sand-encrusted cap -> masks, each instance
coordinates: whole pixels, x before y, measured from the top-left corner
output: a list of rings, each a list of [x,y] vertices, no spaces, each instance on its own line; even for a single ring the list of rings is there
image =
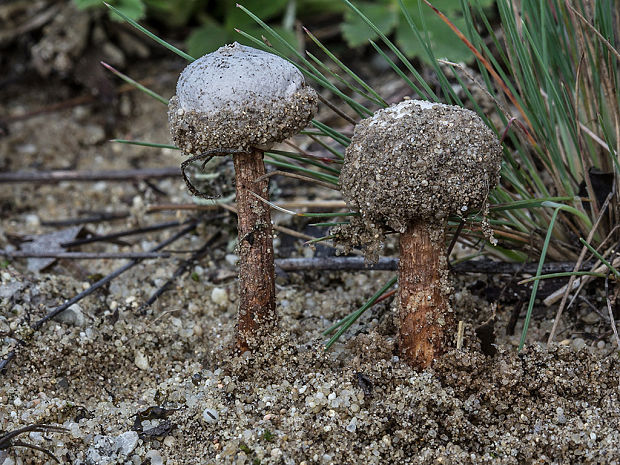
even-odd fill
[[[498,182],[502,156],[501,146],[495,135],[474,112],[460,107],[414,100],[407,100],[398,104],[376,112],[374,116],[359,123],[356,127],[350,144],[346,151],[344,165],[340,175],[341,190],[349,206],[361,213],[364,221],[380,228],[389,227],[403,233],[409,223],[416,221],[439,221],[450,215],[463,215],[483,207],[489,192]]]
[[[187,154],[196,154],[216,150],[250,151],[254,148],[265,149],[300,131],[309,123],[317,110],[317,96],[315,91],[305,84],[303,76],[297,68],[287,61],[275,55],[239,44],[235,42],[202,57],[186,67],[178,80],[176,94],[170,101],[168,113],[171,133],[175,144]]]

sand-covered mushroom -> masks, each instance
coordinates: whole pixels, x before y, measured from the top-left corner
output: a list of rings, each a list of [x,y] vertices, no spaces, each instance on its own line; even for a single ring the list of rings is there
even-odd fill
[[[501,146],[495,135],[474,112],[459,107],[414,100],[406,100],[398,104],[376,112],[374,116],[358,123],[346,154],[340,177],[341,190],[349,206],[359,212],[366,230],[383,233],[392,229],[400,233],[400,254],[399,277],[400,317],[399,346],[403,359],[416,368],[426,368],[444,351],[453,331],[454,318],[449,301],[451,289],[448,275],[445,238],[448,217],[455,215],[462,216],[483,208],[489,192],[498,182],[502,156]]]
[[[170,100],[168,116],[172,137],[175,143],[186,155],[233,155],[236,181],[236,201],[238,214],[239,264],[239,307],[236,346],[239,351],[253,350],[277,323],[274,276],[272,229],[269,209],[253,193],[268,200],[268,180],[260,179],[265,173],[263,158],[264,150],[298,132],[308,124],[317,110],[317,96],[315,90],[305,84],[303,76],[296,67],[287,61],[270,53],[233,43],[200,58],[185,68],[177,83],[176,95]]]

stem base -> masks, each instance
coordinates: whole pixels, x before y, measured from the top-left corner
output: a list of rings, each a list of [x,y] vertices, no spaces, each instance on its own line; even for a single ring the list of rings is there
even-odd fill
[[[449,302],[450,287],[445,252],[445,225],[433,225],[418,223],[410,225],[400,236],[399,286],[400,306],[400,321],[399,344],[401,354],[405,361],[415,369],[424,369],[430,366],[434,360],[445,351],[449,337],[453,333],[454,317]]]
[[[265,205],[250,192],[253,192],[268,200],[268,179],[255,181],[265,174],[262,151],[255,150],[251,153],[233,154],[236,182],[236,197],[238,216],[239,282],[239,302],[236,338],[236,348],[239,353],[257,349],[264,337],[272,333],[277,324],[277,317],[275,301],[275,277],[272,226],[269,207]]]

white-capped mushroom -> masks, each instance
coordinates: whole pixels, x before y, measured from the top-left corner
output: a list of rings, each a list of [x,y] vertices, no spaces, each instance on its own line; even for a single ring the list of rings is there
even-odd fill
[[[304,129],[317,111],[317,96],[315,91],[304,83],[303,76],[294,65],[275,55],[234,43],[204,56],[187,66],[178,80],[176,94],[170,101],[168,114],[171,133],[175,143],[187,155],[209,154],[218,155],[232,154],[235,168],[239,248],[239,310],[236,343],[239,352],[255,349],[264,335],[268,335],[277,323],[275,296],[272,230],[269,208],[251,193],[268,200],[268,180],[256,181],[265,174],[262,151]]]

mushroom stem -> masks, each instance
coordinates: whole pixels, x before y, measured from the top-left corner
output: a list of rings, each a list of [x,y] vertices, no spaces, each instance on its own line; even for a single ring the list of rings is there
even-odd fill
[[[416,369],[424,369],[430,366],[435,358],[444,352],[454,321],[453,315],[449,302],[450,288],[448,278],[447,260],[444,252],[445,222],[439,224],[417,223],[410,224],[406,231],[400,235],[400,257],[399,270],[400,322],[399,343],[401,355],[407,363]]]
[[[265,174],[262,151],[256,150],[252,153],[241,153],[233,155],[236,183],[236,199],[238,215],[239,283],[239,302],[236,341],[236,348],[240,353],[256,349],[262,338],[272,332],[277,323],[275,299],[275,280],[272,226],[269,208],[262,204],[251,191],[268,200],[268,179],[256,180]]]

